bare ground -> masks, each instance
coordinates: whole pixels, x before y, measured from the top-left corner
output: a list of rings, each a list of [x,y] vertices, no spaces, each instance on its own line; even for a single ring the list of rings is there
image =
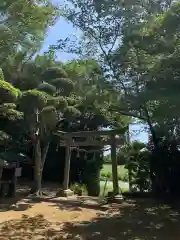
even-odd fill
[[[79,240],[154,240],[180,240],[180,216],[177,206],[175,210],[174,208],[156,201],[148,199],[140,200],[126,200],[119,204],[111,204],[101,205],[98,199],[87,197],[75,197],[67,199],[63,198],[49,197],[41,199],[26,197],[23,191],[17,194],[17,198],[3,201],[0,205],[0,240],[28,240],[60,240],[64,239]]]

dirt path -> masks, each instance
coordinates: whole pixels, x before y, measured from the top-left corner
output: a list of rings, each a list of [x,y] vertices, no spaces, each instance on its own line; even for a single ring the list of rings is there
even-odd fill
[[[40,200],[26,198],[16,203],[11,205],[7,204],[2,204],[0,214],[0,240],[6,240],[13,239],[22,240],[31,239],[35,240],[44,239],[74,239],[85,239],[77,235],[76,238],[69,232],[64,231],[63,228],[69,225],[72,225],[81,222],[90,222],[99,215],[103,214],[104,209],[100,207],[97,201],[89,200],[82,200],[74,198],[70,199],[56,198]]]
[[[34,199],[26,198],[13,204],[0,205],[0,240],[61,240],[65,239],[76,240],[180,240],[180,215],[178,210],[174,210],[168,206],[153,200],[144,199],[138,200],[127,200],[119,204],[100,205],[97,199],[87,198],[74,198],[68,199],[58,198]]]
[[[45,219],[49,220],[53,222],[60,221],[58,222],[79,221],[89,221],[97,215],[97,211],[96,210],[88,209],[79,208],[75,209],[64,209],[60,209],[60,207],[53,203],[48,202],[36,203],[32,205],[27,204],[26,201],[22,201],[15,204],[17,205],[12,206],[12,210],[7,211],[3,212],[0,213],[0,223],[4,221],[4,219],[9,220],[17,219],[22,217],[25,214],[30,217],[34,217],[36,215],[44,215]],[[54,201],[57,200],[58,202],[58,199],[54,199]]]

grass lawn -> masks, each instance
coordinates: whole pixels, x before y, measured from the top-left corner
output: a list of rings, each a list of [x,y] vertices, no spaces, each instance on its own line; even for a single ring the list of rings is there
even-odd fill
[[[101,186],[100,196],[106,196],[109,191],[111,192],[113,189],[113,185],[108,183],[106,186],[105,191],[104,193],[105,181],[108,175],[108,180],[111,181],[112,179],[112,165],[110,164],[104,164],[102,169],[101,172],[101,177],[100,188]],[[119,184],[121,189],[121,191],[128,191],[129,188],[125,186],[125,188],[123,182],[128,182],[128,172],[124,165],[120,165],[122,166],[118,166],[118,177],[120,181],[124,181]]]
[[[102,169],[101,172],[101,179],[106,179],[107,175],[109,175],[109,179],[112,180],[112,165],[110,164],[104,164]],[[119,180],[126,181],[128,181],[128,172],[124,165],[120,165],[122,166],[118,166],[118,176]]]
[[[113,185],[111,184],[107,184],[105,188],[105,181],[103,182],[102,180],[100,183],[100,195],[98,196],[103,197],[107,196],[108,192],[112,192],[113,190]],[[120,186],[119,192],[121,193],[128,192],[129,190],[129,188],[127,187],[122,187]]]

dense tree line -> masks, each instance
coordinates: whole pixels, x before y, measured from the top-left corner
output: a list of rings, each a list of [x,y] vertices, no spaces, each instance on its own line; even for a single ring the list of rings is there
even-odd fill
[[[180,192],[180,188],[176,182],[180,180],[179,151],[179,75],[179,50],[180,43],[179,33],[180,5],[178,1],[165,0],[127,1],[121,0],[115,1],[97,0],[68,0],[68,4],[62,9],[54,5],[48,0],[26,2],[20,0],[14,1],[4,0],[0,5],[1,16],[0,21],[0,54],[1,79],[0,84],[1,100],[0,107],[1,145],[3,149],[32,149],[36,167],[34,175],[36,180],[34,190],[38,195],[41,191],[41,179],[44,165],[51,145],[54,140],[53,133],[59,129],[70,130],[96,130],[103,127],[120,128],[126,126],[135,119],[140,123],[144,123],[148,126],[151,136],[151,140],[147,147],[151,154],[147,156],[145,165],[148,181],[148,188],[156,192],[164,192],[176,193]],[[42,54],[38,53],[41,48],[49,27],[55,23],[60,15],[72,22],[74,26],[81,30],[81,36],[73,43],[68,39],[60,39],[55,45],[50,47],[48,52]],[[77,59],[66,63],[59,62],[56,57],[56,51],[62,50],[76,53]],[[94,166],[101,166],[94,161]],[[133,162],[138,159],[134,156]],[[93,155],[88,157],[93,160]]]

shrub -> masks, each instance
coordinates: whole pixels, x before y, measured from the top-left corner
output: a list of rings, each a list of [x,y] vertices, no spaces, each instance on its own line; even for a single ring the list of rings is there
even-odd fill
[[[145,191],[150,190],[151,187],[149,175],[149,154],[146,152],[131,152],[130,156],[129,157],[127,165],[126,163],[126,168],[127,168],[131,177],[131,181],[130,184],[132,185],[136,185],[138,190],[143,191],[141,192]]]
[[[103,158],[100,152],[97,152],[94,154],[89,155],[89,157],[86,161],[86,164],[83,171],[83,175],[82,179],[84,184],[85,184],[87,189],[88,195],[93,196],[99,196],[100,192],[100,173],[103,163]]]
[[[74,193],[80,196],[85,195],[87,194],[87,190],[85,185],[83,183],[82,185],[78,183],[74,183],[76,184],[73,184],[70,188]]]

